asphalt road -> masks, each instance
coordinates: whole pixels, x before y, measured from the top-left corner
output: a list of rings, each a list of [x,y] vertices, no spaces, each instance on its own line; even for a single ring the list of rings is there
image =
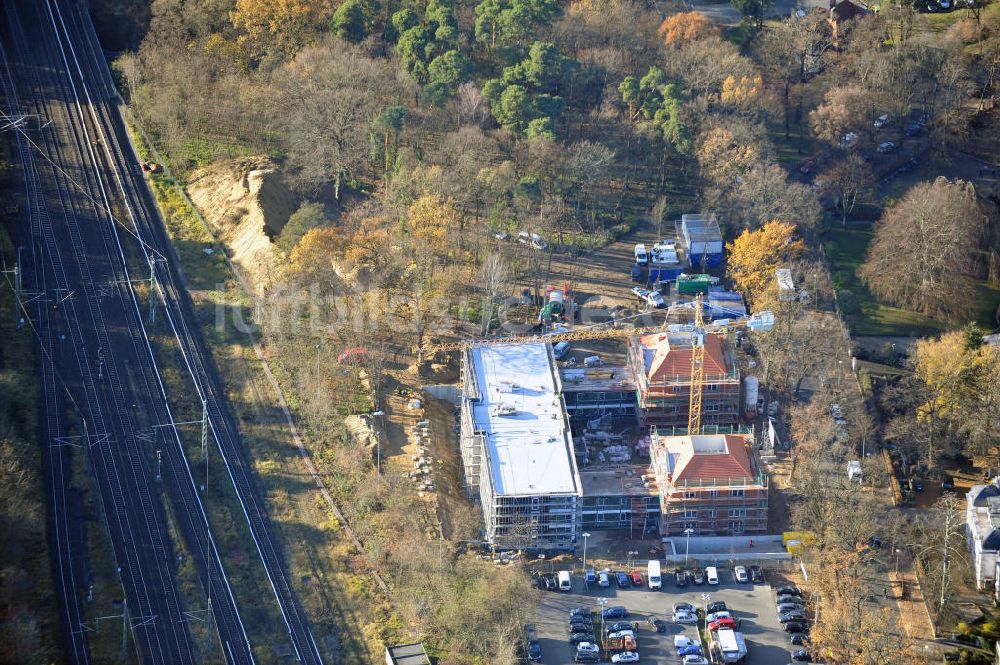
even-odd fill
[[[28,0],[3,4],[2,41],[9,79],[7,107],[35,115],[16,136],[26,176],[25,217],[19,240],[25,246],[24,285],[31,325],[39,340],[49,454],[53,544],[68,657],[74,662],[90,662],[80,605],[85,563],[73,537],[69,503],[63,490],[70,455],[84,452],[95,476],[126,599],[133,642],[142,663],[195,663],[203,654],[193,645],[187,622],[208,604],[184,608],[176,584],[176,549],[170,539],[161,487],[169,497],[178,526],[198,571],[204,593],[211,596],[219,649],[227,662],[254,663],[255,657],[207,522],[144,325],[145,310],[132,285],[147,275],[130,274],[128,256],[148,264],[154,257],[161,308],[181,346],[193,389],[207,404],[210,437],[223,460],[249,526],[253,551],[258,552],[288,633],[290,650],[301,662],[318,663],[322,660],[272,535],[266,511],[216,373],[194,320],[192,305],[179,281],[176,261],[121,121],[111,80],[88,16],[67,0]],[[156,479],[158,453],[162,460],[162,480]]]
[[[739,584],[734,581],[730,570],[719,569],[721,583],[717,586],[702,585],[679,588],[669,583],[660,591],[651,591],[645,588],[624,589],[591,587],[587,590],[581,576],[574,576],[574,591],[570,593],[549,592],[536,590],[537,604],[528,619],[535,624],[543,654],[542,664],[565,665],[573,662],[573,651],[567,641],[567,619],[570,609],[580,606],[592,607],[595,612],[600,610],[600,599],[607,598],[607,607],[619,605],[625,607],[632,613],[627,621],[640,623],[638,645],[642,663],[674,664],[680,662],[673,647],[673,636],[683,634],[698,640],[695,626],[675,624],[670,621],[673,603],[686,602],[702,607],[708,602],[725,601],[734,617],[741,620],[740,626],[748,645],[747,665],[782,665],[789,661],[789,640],[777,620],[772,589],[768,584]],[[668,622],[667,631],[658,635],[644,620],[652,615]]]

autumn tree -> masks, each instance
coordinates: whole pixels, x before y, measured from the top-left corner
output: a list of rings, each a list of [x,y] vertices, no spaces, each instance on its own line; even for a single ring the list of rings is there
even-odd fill
[[[663,20],[658,30],[659,35],[667,47],[682,48],[691,43],[708,37],[721,35],[721,31],[718,25],[699,12],[690,11],[676,13]]]
[[[972,280],[969,275],[986,220],[972,184],[959,180],[951,181],[941,177],[931,183],[917,184],[906,193],[900,202],[884,213],[878,224],[865,262],[859,270],[859,275],[876,296],[896,306],[915,310],[929,316],[954,317],[968,313],[974,308]]]
[[[328,21],[333,10],[332,3],[327,0],[237,0],[230,15],[233,27],[243,32],[244,38],[252,50],[260,57],[291,56],[314,38],[323,24]]]
[[[798,182],[790,182],[784,169],[777,165],[766,166],[762,164],[745,173],[738,183],[731,197],[732,213],[735,220],[747,228],[754,229],[772,220],[786,221],[804,228],[813,227],[819,222],[821,211],[815,191],[810,187]]]
[[[286,255],[308,231],[325,226],[330,222],[322,204],[312,202],[308,202],[303,204],[291,215],[274,242]]]
[[[817,177],[816,181],[823,193],[833,198],[836,206],[840,211],[843,225],[846,229],[848,217],[854,209],[856,205],[873,187],[875,180],[875,176],[869,164],[858,154],[852,152]]]
[[[752,300],[755,294],[766,291],[775,278],[775,270],[787,264],[805,251],[805,244],[800,240],[795,238],[795,225],[779,221],[773,221],[754,231],[746,230],[732,242],[727,244],[726,249],[729,259],[727,272],[737,289],[744,292]]]
[[[457,226],[458,214],[451,203],[434,194],[425,194],[413,202],[409,207],[406,214],[409,230],[433,256],[445,256],[454,245],[454,240],[452,233]]]
[[[1000,415],[1000,392],[997,388],[1000,377],[1000,352],[992,345],[970,342],[968,333],[954,330],[939,337],[920,340],[915,345],[914,375],[926,388],[924,401],[916,406],[915,412],[909,415],[918,424],[924,423],[928,430],[938,433],[938,437],[928,437],[925,459],[930,468],[934,468],[937,453],[946,432],[953,441],[961,442],[965,453],[970,455],[983,454],[999,442],[993,424]]]
[[[810,123],[814,133],[819,137],[837,146],[842,146],[845,133],[852,129],[857,127],[859,118],[865,118],[870,115],[864,112],[868,103],[865,92],[857,86],[844,86],[833,88],[826,93],[823,103],[809,114]]]

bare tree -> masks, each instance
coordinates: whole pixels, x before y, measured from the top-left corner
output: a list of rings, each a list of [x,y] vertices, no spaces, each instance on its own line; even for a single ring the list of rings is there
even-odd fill
[[[494,313],[499,305],[499,299],[509,292],[511,281],[511,270],[503,256],[498,251],[488,255],[481,265],[479,272],[479,284],[484,293],[482,312],[482,323],[481,334],[485,335],[488,331]]]
[[[913,309],[930,316],[961,316],[973,308],[971,281],[969,274],[985,222],[985,216],[976,198],[972,184],[960,180],[950,181],[942,177],[932,182],[915,185],[897,205],[886,212],[876,227],[875,236],[859,274],[875,295],[897,306]]]
[[[873,171],[866,161],[857,153],[852,152],[817,177],[817,181],[823,193],[834,198],[837,208],[841,211],[842,223],[846,229],[848,217],[858,203],[870,190],[875,179]]]

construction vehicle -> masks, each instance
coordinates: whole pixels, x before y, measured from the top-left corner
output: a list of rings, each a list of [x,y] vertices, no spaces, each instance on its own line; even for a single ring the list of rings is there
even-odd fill
[[[568,285],[564,283],[562,287],[547,286],[545,290],[545,295],[544,304],[539,313],[538,321],[542,324],[550,324],[554,322],[565,320],[571,320],[572,314],[572,309]]]

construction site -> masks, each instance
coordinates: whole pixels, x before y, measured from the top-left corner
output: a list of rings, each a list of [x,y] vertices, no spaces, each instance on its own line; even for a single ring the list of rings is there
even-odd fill
[[[566,286],[546,288],[533,335],[486,339],[427,347],[426,354],[455,353],[460,355],[459,438],[465,491],[482,509],[485,540],[493,549],[572,553],[582,543],[581,534],[592,529],[628,530],[630,539],[670,537],[690,531],[703,535],[763,534],[767,529],[768,481],[762,470],[753,425],[758,412],[757,377],[741,375],[738,347],[747,331],[768,333],[774,321],[770,311],[749,316],[726,307],[713,310],[712,302],[727,301],[716,277],[680,274],[664,289],[671,300],[655,326],[638,327],[613,316],[605,325],[576,325],[573,295]],[[595,342],[609,352],[593,353]]]

